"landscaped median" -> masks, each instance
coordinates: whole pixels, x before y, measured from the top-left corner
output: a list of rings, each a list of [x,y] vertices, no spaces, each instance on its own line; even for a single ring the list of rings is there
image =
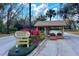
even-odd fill
[[[8,56],[25,56],[32,52],[37,46],[33,44],[29,46],[29,48],[25,46],[19,46],[18,48],[18,52],[16,52],[16,47],[15,46],[10,50],[9,51]]]
[[[27,55],[30,56],[37,56],[35,55],[39,54],[40,50],[44,48],[46,44],[47,39],[44,39],[33,51],[29,54]]]
[[[24,56],[28,55],[36,48],[38,48],[36,47],[40,45],[43,40],[44,42],[45,37],[44,33],[40,33],[37,37],[39,38],[36,38],[36,36],[29,38],[29,46],[28,48],[26,44],[22,45],[18,45],[18,49],[15,47],[17,46],[15,46],[9,50],[8,55],[9,56]],[[25,39],[24,37],[23,39]],[[34,39],[34,37],[35,37],[35,38]],[[38,41],[38,42],[37,43],[37,41]],[[17,52],[17,50],[18,50],[18,51]]]

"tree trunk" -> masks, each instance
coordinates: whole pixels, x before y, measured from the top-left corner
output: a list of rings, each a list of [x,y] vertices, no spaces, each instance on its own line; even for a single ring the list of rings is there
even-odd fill
[[[9,34],[9,32],[10,20],[7,20],[7,34]]]
[[[9,13],[8,11],[7,18],[7,34],[9,34]]]
[[[51,18],[50,16],[50,20],[51,22]]]

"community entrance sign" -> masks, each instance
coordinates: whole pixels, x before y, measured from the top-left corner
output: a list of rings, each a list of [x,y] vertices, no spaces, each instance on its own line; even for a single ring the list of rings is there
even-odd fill
[[[28,48],[29,46],[29,41],[30,33],[27,31],[17,31],[16,33],[15,31],[16,42],[16,46],[19,45],[27,45]]]

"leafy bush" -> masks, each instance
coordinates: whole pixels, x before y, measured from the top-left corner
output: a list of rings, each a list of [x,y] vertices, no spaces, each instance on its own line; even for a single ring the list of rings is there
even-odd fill
[[[29,44],[33,44],[32,43],[34,39],[33,38],[29,38]]]
[[[0,26],[0,32],[2,32],[2,28]]]
[[[50,30],[61,30],[61,28],[50,28]]]
[[[17,31],[17,28],[12,28],[11,27],[10,32],[13,32]]]
[[[40,33],[38,37],[39,37],[40,41],[44,40],[45,38],[45,34],[44,33]]]

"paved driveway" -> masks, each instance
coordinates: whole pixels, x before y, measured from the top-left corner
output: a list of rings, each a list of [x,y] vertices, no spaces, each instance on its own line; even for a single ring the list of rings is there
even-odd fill
[[[45,43],[47,44],[34,56],[78,56],[79,54],[79,36],[78,35],[68,34],[70,33],[65,33],[64,35],[64,39],[60,40],[62,39],[56,41],[52,40],[50,40],[48,39]]]

